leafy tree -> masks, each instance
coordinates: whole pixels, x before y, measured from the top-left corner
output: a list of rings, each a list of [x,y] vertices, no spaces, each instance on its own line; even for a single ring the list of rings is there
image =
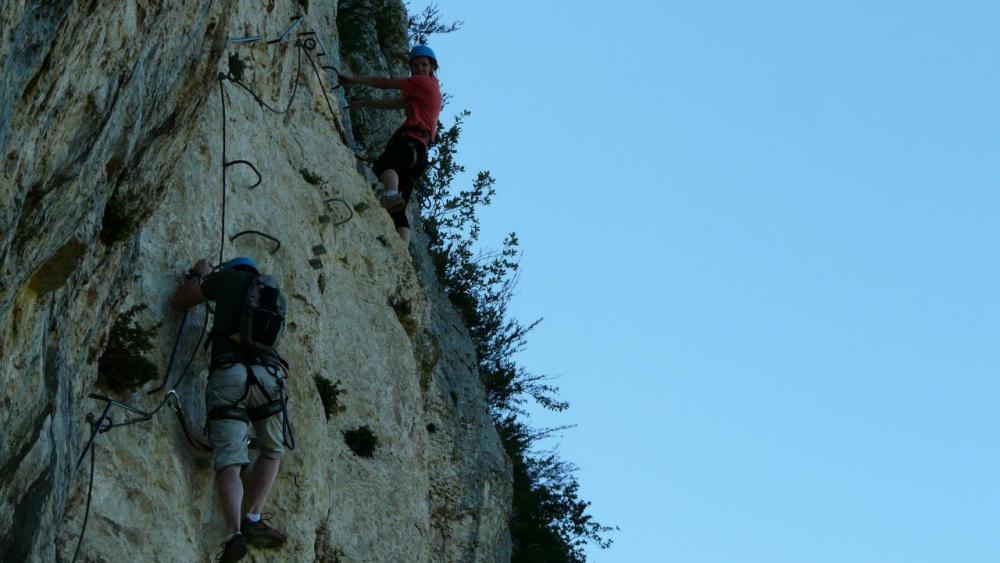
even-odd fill
[[[410,15],[408,18],[408,34],[411,44],[426,44],[428,37],[433,34],[446,34],[459,30],[464,23],[463,21],[457,21],[447,24],[441,22],[441,17],[439,9],[436,4],[430,3],[418,16]]]
[[[420,198],[424,229],[430,239],[430,251],[438,276],[469,330],[477,351],[479,372],[486,390],[488,404],[501,440],[514,466],[513,514],[510,524],[514,562],[586,562],[583,546],[590,541],[605,549],[612,543],[604,536],[613,529],[599,524],[586,512],[591,503],[579,498],[579,484],[573,475],[576,467],[560,459],[556,453],[534,450],[535,442],[562,428],[534,431],[522,420],[526,415],[523,405],[530,399],[549,410],[564,411],[569,405],[556,397],[558,389],[548,383],[548,377],[531,373],[513,359],[526,345],[526,336],[542,319],[524,324],[509,314],[508,307],[518,280],[519,240],[514,232],[506,236],[499,250],[477,251],[480,229],[477,209],[490,203],[495,193],[495,181],[487,170],[478,172],[469,189],[454,188],[455,181],[466,169],[455,158],[462,125],[470,113],[463,110],[448,129],[439,124],[439,141],[431,150],[430,165],[417,193]]]
[[[107,344],[98,362],[98,383],[115,392],[127,392],[141,386],[147,382],[156,379],[157,371],[156,365],[142,355],[154,349],[153,338],[159,325],[144,328],[136,321],[136,316],[147,307],[143,304],[131,307],[117,318],[110,331]]]

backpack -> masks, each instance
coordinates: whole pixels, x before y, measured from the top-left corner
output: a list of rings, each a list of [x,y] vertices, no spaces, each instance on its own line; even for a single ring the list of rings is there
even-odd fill
[[[238,340],[247,350],[259,352],[274,352],[283,332],[286,313],[286,302],[276,280],[270,276],[259,274],[253,278],[245,295],[244,302],[240,315]]]

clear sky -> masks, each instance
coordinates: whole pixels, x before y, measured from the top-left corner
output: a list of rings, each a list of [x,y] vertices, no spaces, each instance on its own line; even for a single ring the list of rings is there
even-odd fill
[[[578,424],[551,444],[577,466],[583,494],[599,522],[621,526],[610,551],[589,550],[592,562],[765,563],[982,563],[1000,561],[1000,327],[998,156],[1000,152],[1000,3],[994,1],[758,1],[480,2],[441,0],[443,17],[466,22],[460,33],[430,39],[440,58],[443,88],[454,96],[449,110],[471,109],[459,155],[471,172],[488,168],[497,179],[498,197],[484,215],[483,243],[496,248],[506,232],[517,231],[524,251],[521,283],[512,310],[524,322],[543,317],[520,360],[532,371],[554,375],[571,410],[557,416],[535,415],[537,425]]]

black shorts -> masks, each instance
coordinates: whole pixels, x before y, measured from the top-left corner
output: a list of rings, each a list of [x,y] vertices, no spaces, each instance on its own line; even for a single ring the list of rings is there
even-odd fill
[[[421,142],[409,136],[397,135],[389,140],[385,149],[373,165],[373,171],[378,178],[385,170],[394,170],[399,178],[399,190],[404,200],[408,203],[415,183],[422,176],[428,165],[427,150]],[[409,227],[404,209],[390,213],[396,227]]]

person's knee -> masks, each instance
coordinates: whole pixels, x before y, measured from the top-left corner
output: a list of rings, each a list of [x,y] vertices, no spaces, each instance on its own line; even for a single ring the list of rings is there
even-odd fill
[[[247,424],[241,421],[226,419],[210,419],[208,426],[208,436],[212,451],[213,464],[217,472],[232,466],[241,466],[250,463],[247,451]]]
[[[258,456],[256,461],[269,463],[280,464],[283,454],[276,454],[270,451],[266,452],[262,451]]]
[[[283,446],[280,442],[276,444],[261,445],[259,452],[259,457],[276,461],[281,461],[285,451]]]
[[[280,413],[258,422],[255,427],[258,439],[257,442],[258,456],[278,460],[282,458],[285,452],[284,439],[284,421],[283,414]]]
[[[398,233],[400,229],[407,229],[411,228],[406,215],[405,207],[405,208],[390,212],[390,216],[393,221],[394,225]]]
[[[224,467],[216,467],[216,480],[227,480],[235,478],[238,479],[243,465],[236,463],[223,466]]]

